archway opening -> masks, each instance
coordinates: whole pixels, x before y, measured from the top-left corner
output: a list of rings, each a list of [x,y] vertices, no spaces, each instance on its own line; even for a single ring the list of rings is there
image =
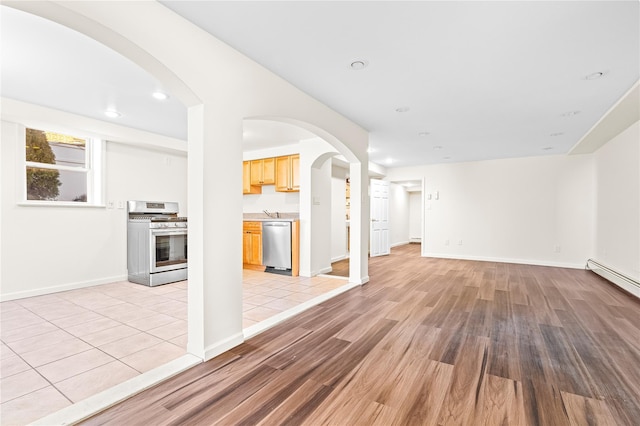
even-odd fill
[[[355,267],[348,275],[348,283],[344,279],[337,283],[335,277],[322,276],[331,270],[331,243],[332,233],[327,231],[332,228],[332,204],[332,165],[334,161],[338,162],[345,171],[353,166],[346,158],[350,158],[358,170],[361,165],[358,159],[344,144],[327,132],[311,124],[286,117],[261,116],[243,119],[243,160],[251,162],[265,161],[271,158],[292,155],[299,155],[299,191],[287,193],[278,193],[270,183],[258,185],[254,193],[246,193],[243,197],[243,219],[247,221],[269,219],[267,215],[277,213],[287,217],[295,217],[299,222],[300,229],[299,236],[299,276],[305,278],[307,283],[312,279],[321,283],[328,293],[340,287],[358,285],[364,282]],[[254,327],[250,317],[248,322],[245,313],[245,336],[253,335],[265,327]],[[253,278],[244,280],[245,293],[251,298],[253,294],[246,282],[254,280],[256,274],[252,272]],[[344,210],[346,201],[344,195],[338,207]],[[343,213],[341,226],[345,226],[346,217]],[[255,310],[250,305],[244,309]],[[282,307],[288,305],[281,300]],[[248,301],[258,301],[257,297]],[[244,276],[251,275],[244,271]],[[306,302],[301,296],[300,301]],[[356,208],[362,208],[359,204]]]

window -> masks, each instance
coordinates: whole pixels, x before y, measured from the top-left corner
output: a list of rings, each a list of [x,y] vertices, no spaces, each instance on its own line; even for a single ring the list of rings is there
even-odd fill
[[[102,201],[100,180],[101,164],[100,157],[102,144],[100,140],[84,138],[53,132],[27,128],[25,140],[26,201],[65,203],[76,203],[92,205],[101,205]]]

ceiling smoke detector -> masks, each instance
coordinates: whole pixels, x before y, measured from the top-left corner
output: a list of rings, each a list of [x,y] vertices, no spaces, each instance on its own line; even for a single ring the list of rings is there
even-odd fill
[[[424,132],[420,132],[419,131],[418,136],[424,137],[429,135],[430,133],[431,132],[422,131]]]
[[[585,76],[584,79],[589,80],[595,80],[600,78],[604,76],[605,73],[603,72],[595,72]]]
[[[395,109],[396,112],[401,113],[407,112],[411,109],[408,107],[400,107]]]
[[[547,151],[549,151],[553,149],[553,147],[549,146],[542,148],[542,150]]]
[[[439,145],[435,146],[432,148],[435,150],[441,150],[443,147]]]
[[[107,110],[103,113],[106,114],[104,115],[110,118],[117,118],[121,117],[121,113],[118,112],[114,110]]]
[[[553,137],[561,136],[565,133],[561,132],[557,132],[555,133],[551,133],[550,136]]]
[[[365,68],[368,66],[368,62],[364,60],[354,60],[350,65],[350,67],[354,70],[360,70]]]

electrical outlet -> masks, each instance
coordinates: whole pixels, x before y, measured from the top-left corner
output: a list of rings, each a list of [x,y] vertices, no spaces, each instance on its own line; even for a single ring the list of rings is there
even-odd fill
[[[125,205],[125,202],[123,201],[118,201],[117,204],[117,208],[120,209],[124,209]]]
[[[561,246],[559,245],[555,245],[554,248],[554,252],[556,253],[560,253],[561,251]]]
[[[113,201],[108,201],[107,204],[107,209],[114,209],[115,205],[115,202]]]
[[[461,246],[463,244],[463,240],[461,239],[459,240],[458,241],[458,245]]]
[[[448,239],[446,240],[445,241],[445,246],[449,246],[450,244],[450,240]]]

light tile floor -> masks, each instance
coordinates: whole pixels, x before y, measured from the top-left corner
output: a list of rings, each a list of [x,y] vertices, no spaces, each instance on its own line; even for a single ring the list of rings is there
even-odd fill
[[[179,357],[186,352],[187,336],[187,281],[155,287],[148,287],[127,282],[120,282],[0,303],[0,425],[22,425],[38,419]],[[326,292],[346,284],[345,280],[326,277],[290,277],[243,269],[243,327],[248,327]]]

